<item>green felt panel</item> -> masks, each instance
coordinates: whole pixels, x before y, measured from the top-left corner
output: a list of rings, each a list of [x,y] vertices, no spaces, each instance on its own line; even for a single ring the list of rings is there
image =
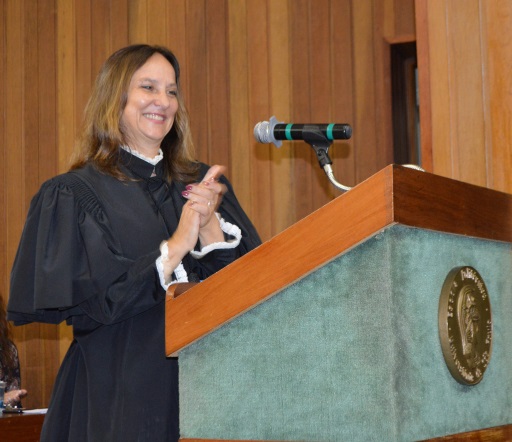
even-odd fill
[[[182,437],[207,438],[327,441],[409,441],[512,423],[512,261],[510,244],[445,234],[396,225],[387,229],[334,260],[240,317],[180,352],[180,416]],[[443,282],[452,267],[473,266],[485,281],[490,296],[494,325],[492,358],[482,381],[475,386],[463,386],[454,380],[444,362],[438,333],[438,303]]]

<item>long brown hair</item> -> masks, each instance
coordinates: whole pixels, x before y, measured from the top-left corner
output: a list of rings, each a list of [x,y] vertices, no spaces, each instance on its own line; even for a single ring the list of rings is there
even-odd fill
[[[159,53],[167,59],[174,69],[178,88],[178,108],[173,126],[161,143],[161,148],[163,152],[167,177],[184,182],[191,182],[197,179],[199,166],[194,157],[195,153],[190,131],[188,114],[181,95],[180,80],[180,68],[177,58],[170,50],[161,46],[154,46],[139,44],[122,48],[111,55],[104,64],[97,77],[85,110],[83,128],[73,155],[71,169],[82,167],[86,162],[92,162],[100,170],[121,179],[126,178],[119,167],[119,147],[127,143],[121,127],[121,118],[126,105],[129,85],[133,75],[154,53]]]
[[[6,312],[2,295],[0,293],[0,365],[5,373],[9,369],[13,369],[15,366],[15,357],[11,340],[10,330],[10,326],[7,320]]]

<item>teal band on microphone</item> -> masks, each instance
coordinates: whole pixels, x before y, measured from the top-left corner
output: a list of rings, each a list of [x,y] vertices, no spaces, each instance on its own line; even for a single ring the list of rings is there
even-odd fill
[[[333,125],[332,123],[328,125],[326,129],[326,135],[329,140],[333,140],[333,134],[332,132],[334,127],[334,123]]]
[[[285,129],[285,135],[287,140],[293,140],[291,134],[291,129],[293,125],[292,123],[288,123]]]

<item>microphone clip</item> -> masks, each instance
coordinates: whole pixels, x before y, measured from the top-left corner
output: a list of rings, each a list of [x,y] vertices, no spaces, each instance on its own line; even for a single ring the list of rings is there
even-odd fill
[[[335,179],[331,165],[332,161],[328,154],[328,150],[332,143],[319,129],[318,126],[312,125],[305,125],[303,129],[303,140],[314,149],[318,160],[321,167],[332,184],[341,191],[349,191],[351,188],[340,183]]]
[[[318,160],[321,167],[323,168],[327,165],[331,165],[332,161],[328,154],[328,150],[332,143],[320,130],[318,126],[312,125],[305,125],[303,129],[303,140],[312,147],[315,151]]]
[[[342,191],[347,191],[352,188],[339,183],[335,178],[331,167],[332,161],[328,154],[328,150],[332,143],[319,129],[318,126],[312,125],[305,125],[303,129],[303,140],[314,149],[320,165],[328,178],[335,187]]]

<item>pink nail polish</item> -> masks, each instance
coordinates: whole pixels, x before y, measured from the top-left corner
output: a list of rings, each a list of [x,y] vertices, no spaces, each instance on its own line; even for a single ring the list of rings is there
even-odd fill
[[[182,196],[187,197],[189,194],[190,193],[186,191],[182,191]]]
[[[191,191],[193,187],[192,186],[192,185],[188,185],[187,184],[186,189],[190,191],[190,189]]]

